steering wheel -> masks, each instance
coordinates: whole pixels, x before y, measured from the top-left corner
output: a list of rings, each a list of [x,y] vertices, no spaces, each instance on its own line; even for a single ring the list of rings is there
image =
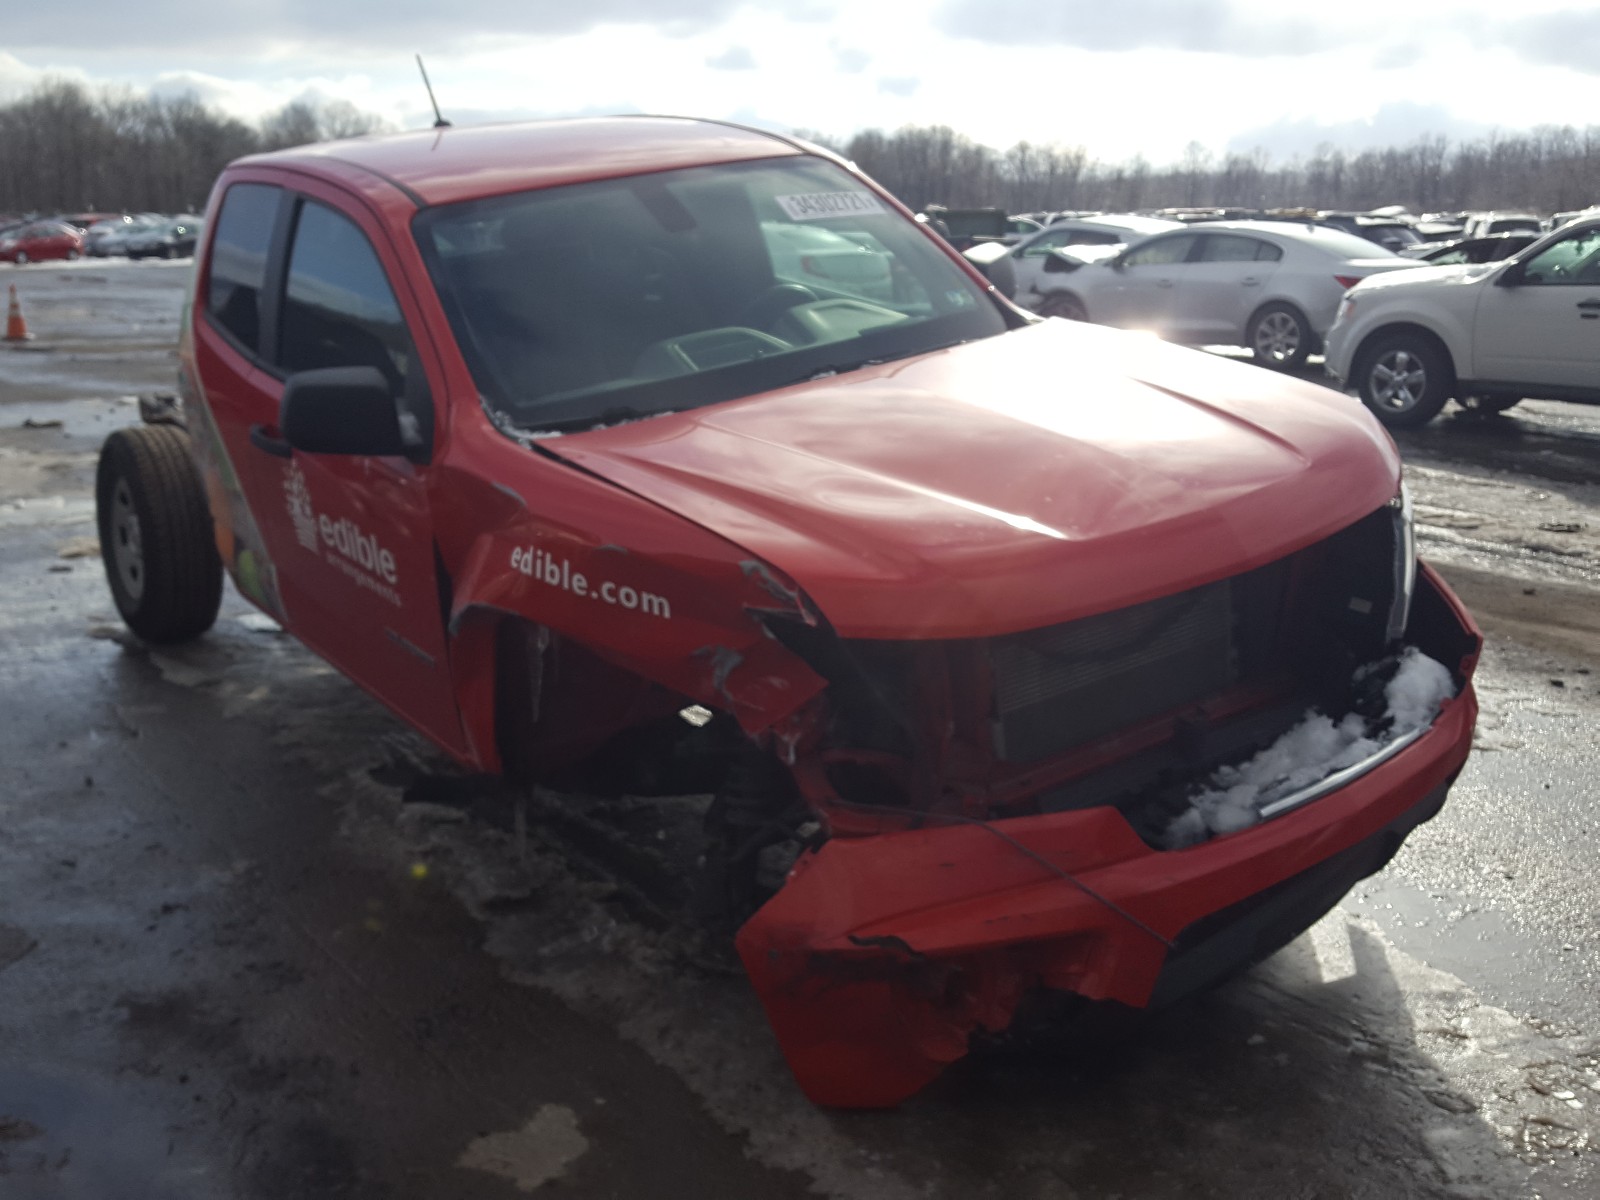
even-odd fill
[[[755,297],[742,308],[737,319],[737,324],[758,329],[764,329],[790,309],[820,299],[812,290],[802,285],[793,283],[779,283],[768,288]]]

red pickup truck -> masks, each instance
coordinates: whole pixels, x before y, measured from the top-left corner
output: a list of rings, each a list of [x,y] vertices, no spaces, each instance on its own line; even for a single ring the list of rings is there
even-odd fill
[[[1438,576],[1417,563],[1396,448],[1359,404],[1324,389],[1126,332],[1030,316],[1010,304],[892,197],[840,158],[792,139],[719,122],[622,117],[433,131],[326,144],[238,160],[212,193],[181,350],[181,405],[169,419],[111,435],[96,484],[103,555],[115,603],[134,632],[157,643],[199,637],[215,620],[224,568],[242,593],[466,767],[528,783],[554,777],[641,726],[673,734],[632,743],[703,750],[717,766],[697,907],[734,940],[799,1084],[819,1104],[885,1107],[908,1097],[1039,990],[1156,1007],[1271,953],[1316,920],[1438,810],[1471,744],[1478,631]],[[787,224],[825,229],[884,257],[870,290],[802,270],[771,238]]]

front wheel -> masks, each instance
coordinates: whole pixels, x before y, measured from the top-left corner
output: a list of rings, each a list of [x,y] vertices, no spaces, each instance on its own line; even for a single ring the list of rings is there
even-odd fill
[[[1063,293],[1057,293],[1046,297],[1038,308],[1039,315],[1050,317],[1057,317],[1069,320],[1083,322],[1088,320],[1088,314],[1082,301],[1075,296]]]
[[[19,250],[16,256],[15,261],[17,265],[27,265],[31,260],[27,251]]]
[[[1273,304],[1264,307],[1253,315],[1246,332],[1247,343],[1258,365],[1283,370],[1301,367],[1311,352],[1315,337],[1304,314],[1289,304]]]
[[[1439,413],[1454,390],[1454,377],[1448,358],[1440,347],[1424,337],[1403,333],[1378,340],[1361,354],[1354,376],[1361,399],[1386,427],[1405,429],[1420,427]]]
[[[170,426],[145,426],[114,431],[101,450],[96,479],[97,521],[104,567],[116,607],[130,629],[147,642],[161,644],[189,641],[212,627],[221,603],[222,571],[203,485],[189,451],[188,434]]]

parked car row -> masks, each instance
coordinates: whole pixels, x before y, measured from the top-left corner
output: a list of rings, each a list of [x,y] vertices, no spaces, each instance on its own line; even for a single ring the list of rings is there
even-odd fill
[[[1363,239],[1322,225],[1261,221],[1219,221],[1197,226],[1126,216],[1116,219],[1132,240],[1126,245],[1067,243],[1037,253],[1037,245],[1055,232],[1055,225],[1014,249],[1015,301],[1040,314],[1148,330],[1179,343],[1244,345],[1264,365],[1294,368],[1319,349],[1346,289],[1368,276],[1418,266]],[[1062,225],[1114,227],[1112,217]]]
[[[1501,413],[1526,396],[1600,403],[1600,210],[1590,210],[1543,234],[1523,230],[1410,246],[1400,255],[1318,223],[1219,221],[1188,224],[1130,214],[1078,217],[1051,224],[1000,257],[969,251],[968,256],[1013,301],[1039,314],[1146,330],[1178,343],[1244,345],[1262,365],[1293,368],[1326,345],[1326,370],[1350,384],[1384,424],[1400,429],[1427,423],[1453,398],[1470,410]]]
[[[171,217],[153,213],[136,214],[79,214],[45,219],[19,220],[0,227],[0,261],[24,264],[56,260],[72,260],[82,257],[188,257],[194,255],[197,236],[203,225],[200,217],[186,214]]]

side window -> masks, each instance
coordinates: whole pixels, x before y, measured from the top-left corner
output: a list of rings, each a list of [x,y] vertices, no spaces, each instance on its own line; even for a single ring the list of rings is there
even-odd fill
[[[1062,230],[1041,236],[1029,244],[1023,253],[1023,257],[1046,257],[1052,250],[1068,244],[1071,236],[1070,231]]]
[[[1255,241],[1255,260],[1263,262],[1276,262],[1282,260],[1283,252],[1279,246],[1263,241]]]
[[[276,186],[249,183],[232,185],[224,197],[207,267],[207,310],[213,321],[253,353],[259,350],[261,298],[267,271],[267,259],[282,193]]]
[[[1123,262],[1128,266],[1177,264],[1186,260],[1197,235],[1182,234],[1175,236],[1158,238],[1141,246],[1126,256]]]
[[[1523,279],[1529,284],[1558,285],[1600,285],[1600,227],[1592,227],[1568,236],[1551,245],[1526,262]]]
[[[1205,237],[1201,250],[1199,262],[1253,262],[1259,258],[1258,247],[1264,245],[1254,239],[1232,235],[1210,234]]]
[[[378,367],[399,393],[410,371],[411,345],[397,301],[370,242],[353,222],[320,203],[304,201],[296,222],[286,277],[277,362],[288,372],[342,366]]]

